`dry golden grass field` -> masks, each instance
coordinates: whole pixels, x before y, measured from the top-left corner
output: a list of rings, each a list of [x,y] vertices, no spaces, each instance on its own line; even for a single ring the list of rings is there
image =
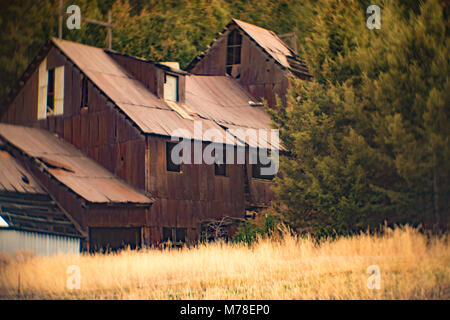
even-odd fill
[[[390,230],[382,235],[372,236],[367,234],[324,241],[319,246],[310,239],[287,236],[269,240],[264,239],[253,245],[216,243],[181,249],[159,250],[123,251],[116,254],[102,255],[83,254],[79,256],[59,255],[51,257],[29,257],[22,255],[10,256],[3,254],[0,260],[0,298],[5,299],[247,299],[450,299],[450,252],[447,237],[430,239],[411,228],[406,228]],[[68,289],[66,285],[69,275],[66,270],[72,264],[80,267],[80,289]],[[380,271],[380,289],[369,289],[367,267],[377,265]]]

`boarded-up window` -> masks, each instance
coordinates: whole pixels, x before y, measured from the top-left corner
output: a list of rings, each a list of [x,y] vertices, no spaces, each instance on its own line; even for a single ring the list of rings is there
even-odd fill
[[[180,154],[177,152],[172,152],[173,148],[177,145],[176,143],[168,142],[166,144],[166,165],[167,171],[177,172],[181,172],[181,158],[182,154]]]
[[[233,65],[242,63],[241,62],[241,51],[242,37],[238,30],[234,28],[234,30],[230,32],[228,36],[227,51],[227,64],[226,62],[227,67],[226,69],[228,74],[231,74],[232,66]]]
[[[173,75],[165,74],[164,79],[164,99],[170,101],[178,101],[178,77]]]
[[[45,119],[47,114],[47,88],[48,80],[47,65],[47,61],[45,58],[41,63],[39,67],[39,80],[38,103],[38,107],[37,118],[40,119]]]

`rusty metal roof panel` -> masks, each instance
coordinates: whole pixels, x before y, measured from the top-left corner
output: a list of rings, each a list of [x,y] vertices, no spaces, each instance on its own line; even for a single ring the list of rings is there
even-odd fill
[[[80,43],[63,40],[55,38],[52,38],[52,42],[68,56],[72,61],[78,65],[78,67],[84,71],[91,71],[110,74],[110,75],[121,76],[129,76],[126,71],[107,54],[104,49],[82,44]]]
[[[33,157],[39,157],[48,154],[73,155],[77,154],[82,155],[81,151],[76,149],[74,150],[64,142],[59,140],[55,140],[48,138],[53,136],[52,134],[46,131],[32,128],[1,124],[3,133],[9,137],[9,142],[20,147],[19,148],[23,150],[27,150],[27,154]]]
[[[18,193],[39,194],[45,194],[45,192],[28,172],[6,151],[0,149],[0,192],[14,192]]]
[[[157,106],[161,108],[170,109],[162,100],[158,98],[152,93],[140,82],[134,78],[124,69],[109,55],[102,49],[64,40],[54,39],[53,41],[60,50],[68,57],[112,100],[116,103],[124,103],[133,105],[150,106],[148,107]]]
[[[297,76],[302,76],[308,78],[312,77],[305,62],[282,40],[272,31],[260,27],[235,19],[231,20],[235,23],[257,43],[261,47],[280,64],[291,71]]]
[[[135,122],[142,131],[149,133],[171,137],[171,136],[188,139],[193,139],[203,141],[211,142],[214,140],[203,133],[212,129],[221,133],[226,141],[233,142],[234,145],[243,145],[231,136],[228,135],[221,126],[211,119],[207,119],[197,116],[191,120],[192,119],[185,119],[179,115],[176,111],[163,109],[131,105],[121,103],[120,107],[130,118],[135,119]]]
[[[138,80],[128,77],[124,74],[121,76],[87,70],[85,73],[107,96],[117,104],[122,103],[133,105],[153,107],[156,106],[163,109],[170,109],[165,102],[157,97],[151,92]]]
[[[39,129],[6,124],[0,124],[0,136],[5,140],[28,155],[36,159],[45,169],[50,175],[80,196],[90,202],[97,203],[141,203],[145,204],[153,202],[150,198],[126,183],[86,156],[73,146],[47,131]]]
[[[207,76],[191,75],[186,78],[186,105],[195,112],[203,117],[219,122],[233,124],[231,125],[260,129],[258,128],[270,129],[271,119],[263,107],[255,107],[250,105],[249,101],[255,102],[255,98],[249,94],[232,78],[225,76]]]
[[[262,47],[275,59],[282,65],[287,68],[291,67],[290,66],[287,60],[286,56],[293,56],[295,53],[273,32],[255,25],[244,22],[237,19],[232,20]]]
[[[277,131],[272,132],[272,131],[249,128],[223,123],[222,126],[228,130],[228,133],[234,136],[242,143],[247,145],[252,148],[258,148],[267,149],[286,150],[280,143],[278,133]]]

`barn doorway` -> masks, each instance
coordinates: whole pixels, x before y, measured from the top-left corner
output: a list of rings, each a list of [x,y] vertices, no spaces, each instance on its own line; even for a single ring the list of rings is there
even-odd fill
[[[118,250],[129,248],[134,249],[140,248],[142,244],[142,232],[140,227],[89,227],[89,252],[114,252]]]

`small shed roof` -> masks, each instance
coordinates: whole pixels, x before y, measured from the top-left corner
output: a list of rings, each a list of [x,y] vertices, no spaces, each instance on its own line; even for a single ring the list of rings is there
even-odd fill
[[[6,124],[0,124],[0,137],[10,144],[38,162],[51,176],[63,184],[78,195],[89,202],[96,203],[125,203],[150,204],[153,200],[143,194],[114,175],[91,159],[84,155],[80,150],[49,132],[45,130],[14,125]]]

